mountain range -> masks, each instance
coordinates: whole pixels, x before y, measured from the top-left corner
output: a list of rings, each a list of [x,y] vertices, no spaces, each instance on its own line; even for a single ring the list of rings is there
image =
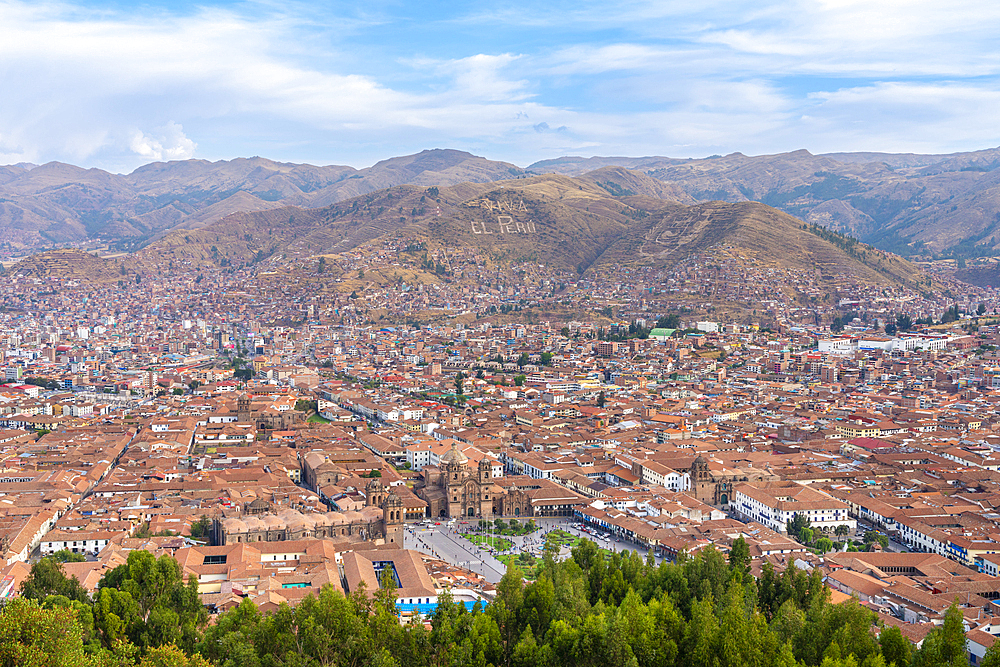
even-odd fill
[[[564,158],[532,164],[528,171],[541,170],[573,175],[611,164],[624,166],[676,186],[697,200],[758,201],[780,209],[803,220],[842,232],[880,248],[906,255],[935,254],[957,257],[992,256],[1000,243],[1000,148],[973,152],[944,155],[853,153],[814,155],[804,150],[775,155],[750,157],[737,153],[692,161],[658,157],[634,158]]]
[[[388,159],[361,170],[346,166],[317,166],[276,162],[258,157],[215,162],[192,160],[148,164],[125,176],[60,164],[0,166],[0,254],[10,257],[65,244],[100,241],[122,250],[136,250],[176,230],[199,230],[233,213],[275,210],[287,207],[320,208],[400,185],[450,187],[464,183],[483,184],[549,173],[578,177],[609,166],[628,169],[617,195],[641,195],[682,204],[712,201],[765,203],[809,223],[826,227],[902,255],[968,257],[1000,255],[1000,148],[973,152],[942,155],[867,153],[838,153],[814,155],[804,150],[768,156],[746,156],[739,153],[702,159],[601,157],[566,157],[538,162],[525,168],[453,150],[428,150],[415,155]]]
[[[86,169],[55,162],[39,166],[27,164],[0,167],[0,246],[6,255],[69,243],[103,241],[124,250],[140,248],[172,229],[198,229],[236,212],[261,211],[290,206],[319,207],[403,183],[445,185],[463,182],[488,182],[520,176],[525,171],[508,163],[487,160],[456,150],[432,150],[409,156],[389,159],[360,170],[345,166],[323,166],[281,163],[257,157],[215,162],[192,160],[148,164],[127,175],[116,175],[97,169]]]
[[[932,277],[901,257],[871,247],[758,202],[698,202],[651,176],[619,167],[605,167],[577,176],[549,174],[485,183],[462,182],[451,186],[398,185],[318,208],[286,207],[236,213],[195,229],[174,229],[136,251],[104,259],[77,249],[60,249],[34,254],[11,267],[11,275],[105,282],[139,280],[139,276],[252,266],[265,274],[297,274],[296,280],[311,280],[319,257],[326,257],[328,269],[340,275],[339,262],[358,253],[369,254],[387,246],[425,254],[444,249],[444,256],[465,255],[460,265],[521,265],[537,263],[582,275],[640,269],[670,270],[691,261],[716,265],[730,262],[763,270],[798,271],[793,281],[814,281],[835,294],[845,275],[869,285],[895,285],[926,293],[936,286]]]

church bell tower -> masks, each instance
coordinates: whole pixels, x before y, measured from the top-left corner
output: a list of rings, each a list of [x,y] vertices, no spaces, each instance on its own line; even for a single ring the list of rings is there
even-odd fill
[[[386,544],[394,544],[403,547],[404,523],[404,514],[402,501],[394,491],[390,491],[386,497],[383,506],[383,518],[385,537]]]

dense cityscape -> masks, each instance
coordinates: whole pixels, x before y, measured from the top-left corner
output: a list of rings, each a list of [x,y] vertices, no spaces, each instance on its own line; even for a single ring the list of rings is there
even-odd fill
[[[856,600],[883,634],[891,627],[916,648],[960,621],[969,658],[981,661],[991,645],[1000,586],[1000,443],[997,293],[950,279],[947,267],[928,266],[941,287],[933,295],[841,277],[831,281],[750,261],[722,245],[667,271],[630,267],[582,276],[536,264],[494,267],[472,250],[427,249],[417,243],[378,242],[341,255],[283,258],[241,268],[124,276],[115,283],[8,271],[0,291],[4,385],[0,391],[2,598],[105,600],[112,582],[168,557],[185,600],[176,629],[155,642],[149,628],[115,631],[100,607],[83,639],[94,657],[126,638],[150,657],[167,644],[232,664],[204,643],[221,621],[251,605],[262,617],[321,603],[324,595],[367,596],[404,626],[439,629],[443,600],[475,615],[509,605],[510,588],[574,576],[568,562],[592,574],[601,555],[627,572],[632,557],[652,580],[680,567],[689,583],[720,557],[750,582],[769,622],[779,614],[766,582],[802,573],[800,608]],[[628,597],[598,587],[589,604],[624,605]],[[496,648],[499,656],[525,643],[521,630]],[[634,583],[645,605],[658,596]],[[717,604],[733,593],[716,581]],[[800,653],[779,658],[819,664]]]
[[[1000,667],[1000,4],[985,2],[434,2],[0,0],[0,667]]]

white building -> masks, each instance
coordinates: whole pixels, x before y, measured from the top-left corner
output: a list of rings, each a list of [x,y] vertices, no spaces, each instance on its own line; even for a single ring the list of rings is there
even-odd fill
[[[734,489],[730,504],[731,508],[744,517],[762,524],[780,533],[787,533],[787,523],[800,513],[809,519],[813,528],[832,531],[839,525],[845,525],[853,532],[856,528],[856,521],[849,517],[847,504],[821,491],[793,482],[757,482],[739,484]]]
[[[980,572],[987,574],[992,577],[1000,577],[1000,554],[984,554],[976,557],[976,565]]]
[[[40,541],[40,551],[43,556],[47,556],[62,550],[66,550],[76,553],[98,554],[109,543],[111,539],[120,533],[109,531],[74,531],[52,530]]]
[[[873,336],[859,338],[858,345],[859,351],[870,351],[879,350],[890,353],[895,352],[910,351],[916,349],[916,340],[912,338],[900,338]]]
[[[69,406],[70,414],[74,417],[88,417],[93,415],[94,409],[94,405],[85,403],[86,404],[74,404]]]
[[[431,461],[431,452],[435,445],[428,442],[422,442],[405,447],[406,459],[410,466],[410,470],[419,471],[425,466],[430,465]]]
[[[818,351],[821,353],[843,356],[848,356],[858,352],[858,343],[857,339],[846,337],[823,339],[819,340]]]
[[[949,341],[954,337],[942,334],[912,334],[905,337],[911,339],[916,348],[926,351],[938,351],[945,350]]]
[[[690,489],[690,475],[686,472],[680,472],[655,461],[644,461],[640,464],[641,482],[645,484],[660,486],[675,492],[686,491]]]

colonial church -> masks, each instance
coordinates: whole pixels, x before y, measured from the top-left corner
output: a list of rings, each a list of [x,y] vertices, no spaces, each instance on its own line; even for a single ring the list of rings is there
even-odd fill
[[[238,422],[253,423],[260,428],[284,430],[303,421],[305,414],[298,410],[293,409],[291,399],[287,397],[274,401],[253,405],[251,398],[248,394],[244,393],[238,397],[235,411]]]
[[[415,491],[428,505],[428,515],[432,517],[483,517],[492,515],[494,497],[503,491],[493,483],[490,462],[486,457],[480,461],[475,471],[470,470],[469,459],[453,444],[451,449],[441,457],[439,467],[427,466],[423,469],[425,480],[425,486]]]
[[[223,545],[238,542],[267,542],[296,540],[310,538],[325,538],[354,542],[383,540],[387,544],[394,544],[402,547],[405,516],[402,499],[378,479],[370,481],[366,489],[366,506],[359,511],[337,512],[315,512],[303,513],[290,508],[276,509],[268,502],[259,498],[245,505],[239,515],[213,521],[211,538],[214,545]]]
[[[733,484],[739,482],[778,479],[768,471],[757,469],[732,469],[726,468],[714,471],[710,469],[708,460],[699,454],[694,460],[689,471],[690,481],[689,495],[704,503],[724,508],[728,507],[732,494]]]

